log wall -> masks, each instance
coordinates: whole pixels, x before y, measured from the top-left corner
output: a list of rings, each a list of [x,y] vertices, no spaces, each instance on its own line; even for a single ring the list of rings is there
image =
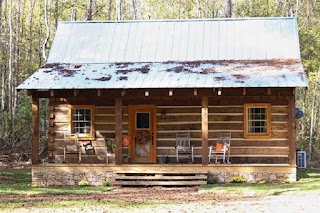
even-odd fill
[[[259,90],[255,91],[246,91],[246,96],[241,95],[230,97],[234,93],[228,92],[229,96],[211,96],[208,98],[209,102],[209,128],[208,133],[209,141],[209,145],[214,145],[217,139],[218,133],[225,132],[231,132],[232,137],[231,144],[231,163],[288,163],[289,148],[288,133],[288,99],[291,90],[283,90],[276,89],[271,91],[271,95],[267,96],[267,88],[264,94]],[[197,96],[157,97],[145,97],[137,95],[139,99],[134,96],[124,97],[122,110],[123,120],[122,126],[123,134],[128,134],[128,105],[137,103],[152,104],[157,105],[157,155],[160,156],[164,155],[169,157],[169,162],[175,162],[175,135],[179,132],[190,132],[191,142],[195,150],[196,163],[201,163],[201,150],[202,137],[201,124],[201,97]],[[115,113],[114,100],[94,97],[86,100],[80,97],[73,97],[69,98],[50,98],[49,147],[49,159],[53,162],[60,163],[63,153],[63,132],[68,130],[68,108],[69,104],[78,104],[95,105],[95,128],[96,134],[94,142],[98,145],[103,147],[105,143],[104,139],[115,138]],[[244,139],[244,130],[243,103],[271,103],[271,130],[272,135],[271,139]],[[88,162],[94,163],[106,160],[101,157],[99,158],[93,155]],[[123,147],[122,153],[127,153],[128,149]],[[81,141],[82,145],[89,141]],[[242,91],[235,90],[240,94]],[[278,92],[278,96],[274,94]],[[262,96],[255,96],[257,94]]]

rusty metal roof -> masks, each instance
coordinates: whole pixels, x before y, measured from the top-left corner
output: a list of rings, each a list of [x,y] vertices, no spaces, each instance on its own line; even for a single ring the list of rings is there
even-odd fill
[[[300,59],[297,23],[295,18],[289,18],[248,18],[226,19],[210,19],[176,20],[111,21],[105,22],[100,21],[80,22],[60,22],[57,30],[47,63],[101,63],[124,62],[150,62],[210,60],[261,60],[284,59]]]
[[[111,89],[136,88],[187,88],[252,87],[307,87],[307,80],[300,59],[297,23],[295,18],[247,18],[241,19],[170,20],[102,22],[61,22],[57,30],[47,63],[44,67],[40,69],[19,86],[18,89]]]
[[[261,61],[202,61],[180,62],[130,63],[85,64],[48,64],[36,72],[17,88],[20,89],[113,89],[158,88],[222,88],[226,87],[230,88],[239,87],[307,87],[307,80],[300,62],[293,60],[263,60]]]

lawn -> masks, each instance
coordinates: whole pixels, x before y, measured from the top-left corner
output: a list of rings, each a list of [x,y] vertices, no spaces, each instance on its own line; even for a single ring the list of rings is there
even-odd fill
[[[241,184],[237,183],[231,184],[214,184],[202,185],[199,190],[200,192],[221,193],[239,194],[246,195],[250,194],[261,195],[275,195],[286,192],[291,191],[301,191],[316,190],[320,190],[320,168],[310,168],[306,169],[299,169],[297,176],[299,181],[292,183],[275,183],[271,184],[267,183],[261,184]]]
[[[158,212],[160,207],[175,212],[174,208],[183,207],[183,203],[188,202],[188,205],[199,205],[188,208],[196,208],[207,205],[209,209],[214,205],[223,205],[231,200],[235,200],[242,201],[246,199],[254,199],[258,200],[268,196],[276,196],[284,195],[288,192],[293,193],[308,193],[312,191],[320,190],[320,168],[310,168],[298,171],[298,181],[294,183],[264,184],[248,184],[244,183],[238,184],[213,184],[203,185],[198,188],[190,187],[172,189],[167,187],[162,188],[157,187],[123,188],[101,187],[56,187],[40,188],[31,186],[31,169],[4,169],[0,170],[0,212],[6,211],[9,212],[26,209],[31,212],[40,209],[46,213],[50,208],[53,213],[58,209],[68,209],[72,212],[82,209],[89,210],[95,212],[121,212],[125,211],[138,212],[147,209],[154,212]]]
[[[31,187],[31,169],[0,169],[0,195],[3,194],[19,195],[23,194],[25,195],[48,194],[85,194],[102,193],[112,189],[109,187],[51,187],[45,188],[35,187]]]

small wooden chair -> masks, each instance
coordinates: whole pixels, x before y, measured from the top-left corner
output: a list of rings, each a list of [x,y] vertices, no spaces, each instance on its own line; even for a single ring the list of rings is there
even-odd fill
[[[79,164],[81,161],[81,151],[78,140],[78,134],[73,134],[67,135],[65,131],[64,136],[64,161],[62,162],[67,163],[67,159],[77,159]]]
[[[179,163],[179,158],[190,158],[192,164],[194,161],[194,150],[190,143],[190,133],[177,133],[176,136],[176,155],[177,163]]]
[[[230,150],[231,136],[231,132],[227,133],[222,133],[218,136],[217,141],[215,146],[210,146],[209,149],[209,154],[208,159],[209,157],[209,162],[211,162],[211,158],[215,159],[215,163],[218,163],[218,160],[222,159],[222,163],[230,163]]]

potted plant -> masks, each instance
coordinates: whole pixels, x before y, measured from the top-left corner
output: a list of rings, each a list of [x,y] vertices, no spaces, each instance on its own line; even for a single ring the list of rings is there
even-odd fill
[[[168,157],[169,156],[165,156],[164,155],[157,157],[158,158],[158,162],[159,164],[163,164],[167,163]]]
[[[128,164],[130,159],[130,155],[128,154],[123,154],[123,158],[122,162],[125,164]]]

